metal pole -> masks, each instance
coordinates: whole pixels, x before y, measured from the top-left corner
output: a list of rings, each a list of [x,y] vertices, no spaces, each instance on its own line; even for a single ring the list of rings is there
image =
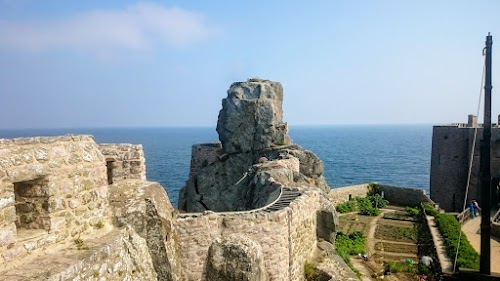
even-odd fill
[[[491,272],[490,236],[491,230],[491,178],[490,156],[491,128],[491,103],[492,75],[491,71],[492,65],[492,37],[489,32],[486,38],[485,57],[485,100],[483,134],[483,141],[481,145],[480,167],[481,179],[481,203],[483,207],[481,217],[481,234],[480,273],[489,275]]]

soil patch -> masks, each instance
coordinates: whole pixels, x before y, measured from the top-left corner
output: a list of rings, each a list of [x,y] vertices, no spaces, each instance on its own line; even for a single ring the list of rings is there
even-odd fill
[[[359,231],[363,233],[366,237],[368,235],[368,231],[370,227],[370,223],[374,218],[374,217],[358,215],[359,214],[346,214],[348,215],[343,215],[339,217],[339,231],[345,234],[353,233],[354,232]]]
[[[405,226],[399,226],[384,224],[378,224],[375,231],[375,238],[377,239],[395,241],[397,242],[416,243],[418,238],[418,232],[416,226],[409,227]]]
[[[382,241],[380,242],[376,242],[375,246],[375,250],[380,251],[386,252],[401,253],[405,253],[417,255],[418,251],[418,249],[417,245],[413,244],[409,244],[395,243],[386,241]]]

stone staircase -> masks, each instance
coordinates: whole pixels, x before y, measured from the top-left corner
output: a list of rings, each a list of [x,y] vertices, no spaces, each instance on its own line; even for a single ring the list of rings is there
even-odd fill
[[[301,193],[300,192],[295,190],[283,189],[280,197],[275,203],[264,209],[262,210],[265,212],[271,212],[278,211],[289,206],[291,202],[301,195]]]

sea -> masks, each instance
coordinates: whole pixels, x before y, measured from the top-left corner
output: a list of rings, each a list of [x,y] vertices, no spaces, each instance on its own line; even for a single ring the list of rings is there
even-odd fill
[[[432,125],[341,125],[319,126],[291,126],[288,131],[293,142],[313,152],[323,161],[325,178],[331,188],[374,182],[405,187],[422,188],[429,194],[429,187],[432,129]],[[0,138],[28,137],[33,136],[50,136],[70,134],[92,134],[98,143],[125,143],[142,144],[145,154],[148,180],[159,182],[166,190],[173,205],[177,206],[179,192],[188,178],[191,155],[191,145],[219,141],[215,127],[171,127],[169,128],[110,128],[48,129],[0,129]]]

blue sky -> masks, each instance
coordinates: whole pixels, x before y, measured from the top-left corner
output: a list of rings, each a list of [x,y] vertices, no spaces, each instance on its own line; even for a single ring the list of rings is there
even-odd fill
[[[500,23],[500,1],[395,1],[104,1],[0,0],[0,128],[215,126],[222,99],[231,83],[257,77],[280,81],[284,87],[284,105],[285,119],[290,125],[426,123],[435,124],[466,121],[466,115],[476,111],[483,63],[482,50],[487,32],[492,32],[494,43],[494,82],[500,83]],[[494,83],[493,117],[500,113],[500,103]]]

